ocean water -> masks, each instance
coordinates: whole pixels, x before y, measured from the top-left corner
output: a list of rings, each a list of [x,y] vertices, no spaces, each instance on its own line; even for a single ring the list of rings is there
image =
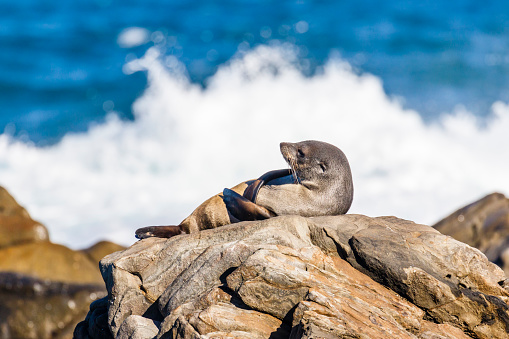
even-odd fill
[[[430,1],[420,5],[394,1],[385,2],[365,1],[348,3],[293,1],[191,2],[75,1],[68,3],[28,0],[0,4],[0,132],[0,181],[33,216],[49,227],[52,240],[79,249],[105,238],[127,245],[134,241],[134,230],[142,225],[177,224],[205,199],[243,180],[254,178],[269,170],[287,167],[279,152],[279,142],[318,139],[338,145],[349,158],[354,177],[355,195],[351,212],[373,216],[394,215],[430,225],[457,208],[495,190],[509,195],[509,150],[507,144],[509,128],[509,31],[506,27],[509,6],[500,2]]]

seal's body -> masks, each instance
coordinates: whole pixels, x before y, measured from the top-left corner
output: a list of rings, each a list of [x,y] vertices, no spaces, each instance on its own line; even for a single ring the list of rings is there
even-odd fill
[[[304,141],[297,143],[281,143],[280,147],[282,155],[290,166],[290,170],[277,170],[266,173],[256,180],[242,183],[215,196],[202,203],[197,209],[178,226],[153,226],[141,228],[136,231],[136,237],[141,239],[152,236],[167,237],[183,233],[192,233],[205,229],[213,228],[240,221],[264,219],[280,215],[299,215],[308,217],[326,215],[334,215],[345,214],[350,207],[353,199],[353,183],[350,168],[346,157],[343,152],[333,145],[318,141]]]
[[[270,185],[270,182],[260,190],[254,202],[259,205],[263,206],[277,215],[299,215],[308,217],[326,215],[334,215],[345,214],[350,208],[353,198],[353,183],[348,160],[341,150],[334,146],[323,142],[313,141],[306,141],[297,143],[280,143],[281,153],[290,166],[297,182],[291,184],[275,185]]]

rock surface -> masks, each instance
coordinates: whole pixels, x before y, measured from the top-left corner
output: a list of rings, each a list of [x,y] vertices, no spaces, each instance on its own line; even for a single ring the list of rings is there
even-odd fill
[[[79,251],[87,256],[90,260],[98,265],[100,260],[107,255],[115,252],[120,251],[125,249],[125,247],[109,241],[100,241],[89,248]]]
[[[456,211],[433,226],[442,233],[449,235],[456,239],[479,249],[487,256],[489,260],[502,267],[507,275],[509,275],[509,200],[503,195],[499,193],[493,193],[483,198]]]
[[[20,273],[38,278],[61,282],[74,283],[92,283],[102,285],[102,279],[97,264],[90,259],[87,255],[79,251],[72,250],[64,246],[48,242],[42,243],[29,243],[0,249],[0,271],[7,272],[15,272]]]
[[[362,215],[344,215],[332,217],[305,218],[296,216],[283,216],[255,222],[246,222],[168,239],[149,238],[136,243],[126,250],[109,255],[100,262],[101,270],[108,292],[108,297],[92,304],[86,320],[77,326],[74,333],[76,338],[105,338],[107,328],[110,337],[125,338],[330,338],[507,338],[509,331],[508,292],[503,271],[487,259],[480,251],[442,234],[430,227],[391,217],[370,218]]]
[[[4,188],[0,187],[0,338],[71,338],[74,327],[87,313],[90,302],[107,295],[98,266],[99,259],[112,252],[124,248],[112,243],[103,242],[82,251],[74,251],[64,246],[50,243],[47,228],[32,219],[28,213]]]
[[[7,338],[41,339],[50,338],[69,338],[78,321],[82,320],[87,313],[90,302],[106,294],[102,286],[98,285],[53,282],[48,280],[43,280],[12,273],[0,273],[0,338]]]
[[[40,242],[49,241],[49,237],[47,229],[41,224],[33,220],[25,209],[17,203],[15,199],[4,188],[0,186],[0,248],[17,244],[29,242]]]

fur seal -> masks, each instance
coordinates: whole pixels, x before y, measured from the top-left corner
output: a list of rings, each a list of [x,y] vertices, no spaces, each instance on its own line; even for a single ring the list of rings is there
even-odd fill
[[[200,230],[218,227],[240,221],[255,220],[261,220],[280,215],[299,215],[309,217],[316,216],[345,214],[349,209],[353,200],[353,182],[350,168],[347,158],[339,148],[325,142],[310,140],[296,143],[290,143],[284,142],[280,144],[280,151],[291,169],[276,170],[267,172],[256,180],[244,182],[230,189],[224,189],[222,194],[216,195],[204,202],[188,217],[176,226],[150,226],[136,230],[136,237],[140,239],[151,237],[161,237],[168,238],[178,234],[199,232]]]

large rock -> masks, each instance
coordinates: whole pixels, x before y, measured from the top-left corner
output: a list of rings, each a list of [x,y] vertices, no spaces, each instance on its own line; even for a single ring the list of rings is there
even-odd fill
[[[71,283],[62,283],[39,279],[12,273],[0,273],[0,337],[5,339],[14,338],[34,339],[57,338],[70,338],[74,327],[87,313],[90,302],[102,297],[106,294],[102,286],[98,285]]]
[[[0,338],[71,338],[74,327],[86,315],[90,302],[107,294],[97,263],[103,256],[124,248],[109,242],[101,242],[84,251],[75,251],[61,245],[50,243],[47,228],[32,219],[28,213],[4,188],[0,187]]]
[[[64,246],[47,242],[34,242],[7,247],[0,249],[0,337],[5,339],[14,338],[72,338],[73,329],[86,315],[91,302],[106,295],[106,290],[98,266],[98,258],[102,253],[107,254],[118,247],[111,244],[100,244],[84,251],[74,251]]]
[[[101,259],[107,255],[115,252],[124,250],[125,247],[117,244],[110,241],[100,241],[88,248],[80,251],[81,252],[88,256],[90,260],[98,265]]]
[[[4,248],[0,250],[0,271],[5,272],[14,272],[31,276],[35,278],[68,283],[89,283],[102,284],[102,279],[97,264],[92,261],[87,255],[79,251],[72,250],[64,246],[47,242],[42,243],[31,243]]]
[[[101,300],[101,307],[94,306],[84,322],[76,326],[75,338],[104,338],[104,329],[109,328],[111,336],[119,338],[224,338],[479,338],[506,338],[509,330],[509,309],[506,303],[509,294],[505,287],[505,276],[501,269],[488,261],[480,251],[442,234],[430,227],[391,217],[371,218],[360,215],[344,215],[333,217],[306,218],[294,216],[284,216],[256,222],[246,222],[168,239],[149,238],[138,242],[126,250],[105,257],[101,262],[101,270],[108,292],[108,299]]]
[[[19,205],[16,201],[4,188],[0,186],[0,248],[17,244],[31,242],[41,242],[48,241],[49,237],[47,229],[41,224],[33,220],[25,209]]]
[[[509,200],[503,195],[499,193],[493,193],[473,203],[461,208],[437,223],[433,226],[442,233],[449,235],[456,239],[479,249],[487,256],[489,260],[502,267],[507,275],[509,275]]]

